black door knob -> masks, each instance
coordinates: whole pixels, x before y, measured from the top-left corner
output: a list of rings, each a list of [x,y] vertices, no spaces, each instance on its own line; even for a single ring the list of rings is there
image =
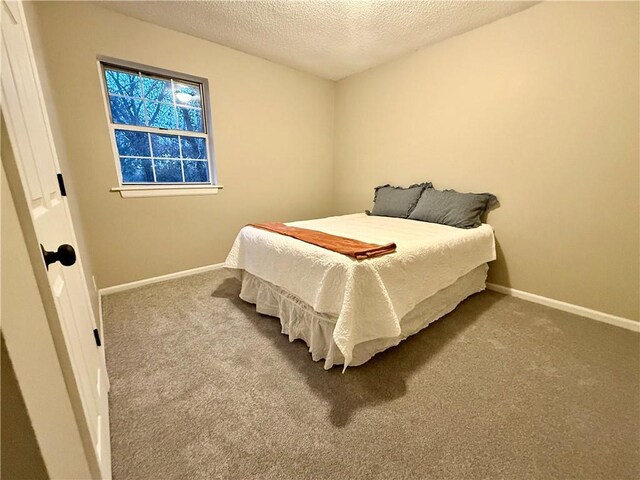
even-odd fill
[[[42,244],[40,244],[47,270],[49,265],[58,261],[64,266],[70,266],[74,264],[76,260],[76,254],[74,249],[71,245],[63,244],[59,246],[56,252],[46,251]]]

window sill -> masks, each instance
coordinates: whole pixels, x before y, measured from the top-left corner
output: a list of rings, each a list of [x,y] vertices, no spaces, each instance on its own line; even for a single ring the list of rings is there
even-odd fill
[[[156,186],[129,186],[115,187],[110,190],[112,192],[119,192],[123,198],[160,197],[163,196],[176,196],[213,195],[217,194],[219,190],[223,189],[223,185],[205,185],[201,186],[164,186],[160,187]]]

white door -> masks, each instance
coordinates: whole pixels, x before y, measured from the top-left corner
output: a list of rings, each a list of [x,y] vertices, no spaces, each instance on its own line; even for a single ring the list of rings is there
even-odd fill
[[[38,241],[46,251],[57,252],[60,245],[70,245],[78,256],[77,243],[68,207],[59,185],[57,175],[59,167],[24,15],[22,4],[18,1],[2,0],[1,13],[2,52],[1,77],[2,109],[23,188]],[[97,328],[79,256],[72,265],[64,266],[60,263],[70,263],[73,256],[69,248],[59,261],[48,265],[48,279],[55,301],[58,318],[63,334],[94,450],[104,478],[111,478],[108,409],[108,383],[103,353],[96,339]],[[43,256],[42,268],[47,268]]]

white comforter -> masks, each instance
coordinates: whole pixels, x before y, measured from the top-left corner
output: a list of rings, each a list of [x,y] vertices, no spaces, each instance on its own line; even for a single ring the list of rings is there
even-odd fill
[[[225,262],[225,267],[245,270],[292,293],[313,307],[316,311],[336,316],[337,320],[333,334],[335,342],[345,358],[345,369],[351,360],[354,345],[373,339],[398,336],[400,332],[400,319],[409,312],[420,302],[453,283],[460,277],[482,264],[496,259],[493,229],[486,224],[474,229],[464,229],[411,220],[367,215],[362,213],[306,221],[292,222],[287,224],[377,244],[396,243],[398,249],[395,253],[361,261],[279,234],[251,227],[244,227],[239,233]]]

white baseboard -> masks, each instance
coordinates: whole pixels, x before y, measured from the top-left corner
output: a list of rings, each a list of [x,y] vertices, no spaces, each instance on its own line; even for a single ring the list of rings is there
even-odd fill
[[[107,295],[132,289],[142,286],[192,275],[223,268],[224,264],[220,263],[195,268],[154,277],[149,278],[127,283],[104,288],[100,289],[99,292],[100,297]]]
[[[504,294],[543,305],[563,311],[624,328],[636,332],[640,332],[640,322],[594,310],[542,296],[519,290],[491,283],[486,284],[488,289]],[[210,271],[223,268],[224,264],[220,263],[195,268],[127,283],[99,289],[99,297],[136,288],[142,286]]]
[[[620,327],[640,333],[640,322],[625,318],[590,309],[576,305],[560,301],[515,289],[502,286],[497,284],[487,283],[487,288],[494,291],[557,309]]]

